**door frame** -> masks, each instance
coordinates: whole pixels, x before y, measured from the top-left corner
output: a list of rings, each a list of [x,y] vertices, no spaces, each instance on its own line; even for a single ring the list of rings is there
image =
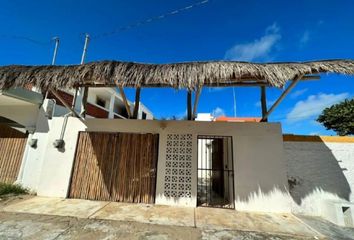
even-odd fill
[[[201,134],[197,134],[197,166],[196,170],[197,182],[196,180],[197,188],[197,194],[196,198],[197,202],[197,207],[221,208],[224,209],[236,209],[235,204],[235,179],[234,158],[233,136],[225,135],[202,134]],[[231,207],[208,206],[206,206],[198,205],[198,195],[199,197],[198,190],[198,182],[199,182],[198,178],[198,174],[200,170],[207,170],[211,171],[213,170],[212,165],[210,169],[200,169],[199,166],[199,139],[228,139],[229,144],[231,148],[227,150],[231,151],[231,153],[229,157],[229,161],[231,162],[231,170],[228,166],[228,170],[222,170],[224,171],[228,171],[230,175],[231,173],[232,183],[232,192],[230,202]]]

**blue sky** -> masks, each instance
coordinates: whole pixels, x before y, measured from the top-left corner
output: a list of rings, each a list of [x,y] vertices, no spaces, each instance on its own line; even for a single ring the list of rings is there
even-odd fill
[[[2,0],[0,11],[0,65],[17,64],[50,64],[54,44],[49,40],[54,36],[59,36],[61,41],[57,60],[57,64],[76,64],[80,62],[85,32],[93,36],[88,49],[87,61],[110,59],[141,62],[158,63],[204,60],[221,60],[226,59],[262,62],[273,61],[302,61],[322,59],[354,58],[354,1],[349,0],[337,1],[316,0],[310,1],[256,1],[210,0],[204,4],[165,18],[115,34],[97,38],[95,37],[141,20],[160,15],[199,2],[190,0],[168,1],[156,0],[144,1],[140,0],[120,1],[74,1],[70,0],[52,1],[42,0],[32,1]],[[328,131],[314,121],[323,108],[349,97],[354,97],[354,77],[334,75],[322,75],[320,81],[309,81],[300,83],[275,111],[269,121],[282,121],[283,131],[287,133],[330,135],[334,132]],[[186,92],[172,89],[142,89],[142,101],[158,117],[182,116],[185,112]],[[203,89],[199,105],[198,112],[211,112],[233,116],[233,98],[232,87],[221,89]],[[259,88],[236,88],[237,108],[237,116],[259,116],[261,111],[259,105]],[[270,104],[280,95],[281,89],[268,89],[267,94]],[[128,95],[132,100],[133,90],[128,89]],[[30,38],[36,42],[27,40],[22,37]]]

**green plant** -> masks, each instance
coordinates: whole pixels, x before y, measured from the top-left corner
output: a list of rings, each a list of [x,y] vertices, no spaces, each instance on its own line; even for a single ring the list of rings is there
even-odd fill
[[[29,191],[21,186],[17,184],[1,183],[0,184],[0,196],[2,196],[8,194],[16,194],[14,195],[23,194],[28,194]]]
[[[341,136],[350,135],[354,135],[354,98],[350,100],[347,99],[340,103],[324,109],[320,116],[318,117],[317,121],[324,125],[328,129],[334,130],[337,134]]]

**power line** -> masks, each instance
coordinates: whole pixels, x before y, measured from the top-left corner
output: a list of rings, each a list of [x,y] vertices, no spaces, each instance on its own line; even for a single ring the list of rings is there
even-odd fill
[[[182,12],[187,11],[193,8],[198,7],[205,4],[209,2],[209,0],[203,0],[193,4],[174,10],[161,15],[156,16],[145,19],[141,21],[137,21],[127,25],[121,27],[115,30],[95,35],[92,36],[91,39],[97,39],[117,34],[117,33],[129,30],[138,27],[154,22],[160,20],[164,19],[171,16],[176,15]],[[24,40],[38,45],[45,46],[50,45],[53,40],[53,39],[49,41],[40,41],[36,39],[26,36],[16,35],[12,35],[0,34],[0,38],[6,38],[11,39]],[[80,37],[81,39],[81,34]]]
[[[133,28],[139,27],[156,21],[161,20],[166,18],[180,13],[205,4],[209,2],[209,0],[202,0],[204,1],[200,1],[188,6],[174,10],[158,16],[148,18],[141,21],[137,21],[127,25],[118,28],[118,29],[100,34],[94,35],[90,38],[94,39],[97,39],[117,34],[117,33],[129,30]]]
[[[50,41],[43,42],[43,41],[36,40],[36,39],[25,36],[15,35],[6,35],[2,34],[1,36],[0,34],[0,38],[6,38],[11,39],[24,40],[38,45],[45,46],[49,45],[50,44],[52,40]]]

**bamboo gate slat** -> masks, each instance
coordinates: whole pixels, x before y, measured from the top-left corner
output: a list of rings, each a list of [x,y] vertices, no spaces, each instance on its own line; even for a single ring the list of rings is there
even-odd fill
[[[123,202],[138,203],[154,203],[155,199],[156,175],[158,147],[158,134],[113,133],[91,132],[80,132],[78,142],[69,193],[70,198]]]
[[[21,164],[24,151],[27,139],[27,135],[26,134],[5,125],[0,124],[0,182],[7,183],[14,183],[17,178]]]

